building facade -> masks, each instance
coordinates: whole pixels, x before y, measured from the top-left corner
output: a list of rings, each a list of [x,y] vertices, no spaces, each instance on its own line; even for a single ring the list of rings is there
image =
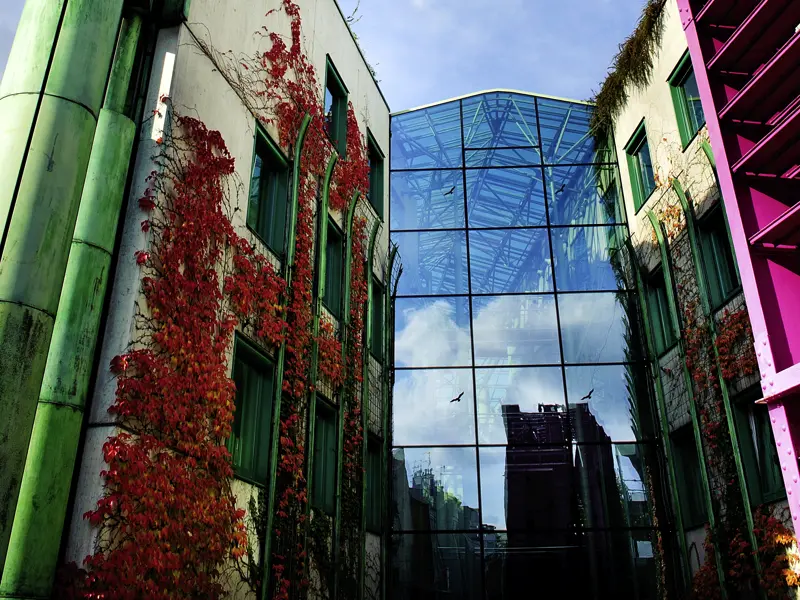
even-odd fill
[[[96,597],[135,598],[226,597],[380,597],[384,586],[383,485],[389,371],[388,318],[393,265],[387,228],[389,110],[336,2],[277,1],[265,17],[263,5],[250,1],[235,8],[212,1],[150,3],[125,1],[59,2],[27,1],[0,91],[3,158],[0,320],[0,428],[0,598]]]

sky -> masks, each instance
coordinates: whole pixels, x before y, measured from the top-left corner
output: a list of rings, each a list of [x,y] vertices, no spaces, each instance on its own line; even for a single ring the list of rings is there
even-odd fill
[[[366,56],[377,72],[382,90],[392,110],[397,111],[484,89],[502,87],[585,100],[599,87],[620,43],[632,32],[645,0],[361,0],[357,15],[360,19],[354,26]],[[4,69],[24,0],[0,0],[0,71]],[[339,0],[343,12],[350,15],[359,0]]]

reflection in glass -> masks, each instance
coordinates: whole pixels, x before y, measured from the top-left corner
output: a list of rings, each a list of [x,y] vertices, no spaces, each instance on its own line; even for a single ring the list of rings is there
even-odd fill
[[[508,229],[502,230],[471,231],[469,235],[472,294],[485,294],[519,292],[552,292],[552,278],[549,242],[546,229]]]
[[[466,171],[468,218],[469,228],[475,228],[522,226],[546,226],[546,216],[541,168],[517,168],[515,169],[475,169]]]
[[[537,128],[535,100],[532,96],[502,92],[492,92],[471,97],[463,100],[463,113],[464,145],[466,149],[477,148],[530,147],[537,146]]]
[[[461,170],[440,170],[436,171],[405,171],[392,173],[390,182],[391,198],[391,227],[393,231],[409,229],[434,229],[461,228],[465,227],[464,204],[463,175]]]
[[[593,294],[566,294],[558,296],[558,302],[565,363],[619,362],[625,361],[625,353],[627,341],[627,318],[623,301],[624,295],[615,293],[595,293]]]
[[[550,296],[505,296],[501,297],[473,297],[473,325],[476,366],[556,364],[560,363],[560,355],[554,298]]]
[[[397,445],[475,444],[474,405],[472,374],[470,369],[430,370],[421,370],[396,370],[393,400],[394,413],[393,428],[393,442]]]
[[[395,531],[425,531],[478,529],[479,523],[476,450],[472,448],[450,447],[406,448],[394,449],[392,458],[393,504],[393,527]]]
[[[529,414],[534,421],[543,421],[531,427],[525,426],[525,431],[531,431],[529,440],[522,443],[565,443],[567,439],[565,419],[565,404],[562,373],[560,367],[543,367],[539,368],[496,368],[476,370],[479,442],[489,444],[504,444],[510,441],[509,428],[513,429]],[[547,417],[536,416],[548,410]],[[554,406],[557,412],[550,412]]]
[[[500,530],[524,531],[552,529],[570,529],[577,519],[577,497],[575,493],[572,455],[569,446],[531,446],[517,445],[516,440],[510,440],[507,448],[480,448],[481,496],[484,526]],[[525,428],[534,431],[538,429],[546,431],[548,427],[545,418],[551,416],[555,417],[559,414],[542,412],[526,414]],[[531,431],[526,435],[517,431],[523,445],[532,435]]]
[[[572,166],[545,167],[550,225],[568,225],[620,223],[625,221],[619,196],[616,179],[616,167],[595,165],[576,165]]]
[[[618,282],[612,263],[616,249],[624,242],[627,232],[625,227],[595,227],[568,227],[551,229],[551,234],[555,264],[556,285],[559,291],[572,291],[615,290],[626,282]]]
[[[540,157],[538,148],[498,148],[500,149],[476,150],[465,150],[465,156],[466,166],[471,168],[500,167],[531,166],[540,164]]]
[[[460,110],[459,102],[454,102],[393,116],[392,121],[391,152],[391,169],[401,169],[457,168],[462,165]]]
[[[389,597],[395,600],[429,600],[451,598],[455,600],[483,600],[480,539],[479,534],[445,533],[436,535],[426,534],[394,534],[391,539]]]
[[[440,295],[463,294],[468,293],[466,233],[462,231],[432,231],[430,232],[416,232],[394,233],[391,238],[398,246],[403,262],[404,273],[399,282],[398,295]]]
[[[469,366],[471,362],[470,326],[469,303],[468,298],[398,298],[396,302],[395,333],[394,347],[395,355],[395,366],[400,367],[432,367]]]
[[[573,419],[572,430],[576,440],[582,442],[607,441],[635,441],[647,435],[648,431],[642,432],[639,427],[640,418],[636,392],[639,366],[623,365],[598,366],[566,367],[567,395]]]
[[[593,162],[607,162],[608,156],[595,156],[595,138],[589,127],[592,111],[592,106],[556,100],[539,98],[537,101],[538,105],[542,146],[544,162],[550,164],[588,163]]]

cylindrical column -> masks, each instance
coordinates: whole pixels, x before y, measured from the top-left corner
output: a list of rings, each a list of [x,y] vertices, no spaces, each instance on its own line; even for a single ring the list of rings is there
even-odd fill
[[[8,135],[8,147],[0,157],[0,226],[0,411],[0,531],[0,568],[4,565],[53,326],[64,277],[82,188],[121,16],[123,0],[28,0],[0,92],[0,134]]]

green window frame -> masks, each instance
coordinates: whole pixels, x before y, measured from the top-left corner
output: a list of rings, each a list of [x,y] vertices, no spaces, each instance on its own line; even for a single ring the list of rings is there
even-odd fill
[[[384,324],[384,286],[377,278],[373,276],[372,281],[372,299],[370,308],[371,314],[371,339],[370,350],[372,355],[377,361],[382,363],[384,358],[384,333],[385,329]]]
[[[635,209],[637,213],[656,188],[650,150],[647,138],[644,119],[643,119],[625,146],[626,159],[630,174]]]
[[[369,162],[369,187],[368,198],[379,219],[383,220],[384,202],[384,162],[385,156],[378,145],[371,133],[368,130],[367,141],[367,146]]]
[[[231,454],[234,471],[237,477],[259,486],[266,486],[269,475],[270,451],[271,447],[273,410],[275,391],[275,365],[252,344],[237,333],[235,340],[233,363],[233,379],[236,385],[234,417],[228,448]]]
[[[740,290],[740,282],[726,219],[722,207],[718,205],[709,212],[698,224],[698,236],[703,267],[708,287],[708,291],[713,309],[719,308],[732,298]]]
[[[348,91],[342,79],[329,56],[326,57],[326,74],[324,104],[325,126],[329,137],[340,156],[344,159],[346,152],[346,148],[348,97]]]
[[[319,397],[316,402],[313,459],[313,476],[311,500],[314,507],[331,516],[334,516],[336,500],[336,477],[338,465],[337,436],[337,410],[327,403],[323,398]]]
[[[325,261],[326,259],[325,286],[323,304],[332,315],[337,319],[341,317],[343,290],[344,255],[343,234],[333,220],[328,218],[328,226]]]
[[[677,335],[671,315],[663,269],[659,267],[645,280],[645,288],[647,305],[656,354],[661,356],[677,342]]]
[[[367,485],[366,512],[366,524],[367,530],[373,533],[381,534],[383,528],[382,499],[383,475],[382,445],[379,440],[371,437],[368,441],[366,471]]]
[[[707,522],[707,513],[703,495],[702,479],[700,470],[701,466],[697,451],[692,425],[686,425],[679,428],[670,434],[670,441],[675,459],[675,469],[678,487],[678,494],[684,526],[687,530],[698,527]]]
[[[290,174],[289,163],[276,145],[260,125],[258,125],[254,142],[254,155],[251,173],[251,178],[246,221],[248,227],[271,250],[281,258],[285,254],[287,214],[289,203],[289,178]]]
[[[687,50],[669,77],[668,81],[675,111],[681,141],[684,149],[688,146],[706,122],[701,103],[698,86],[691,62],[690,56]]]
[[[755,505],[786,499],[786,494],[776,446],[771,426],[767,405],[754,403],[761,397],[757,388],[752,392],[746,392],[733,401],[734,420],[751,503]]]

